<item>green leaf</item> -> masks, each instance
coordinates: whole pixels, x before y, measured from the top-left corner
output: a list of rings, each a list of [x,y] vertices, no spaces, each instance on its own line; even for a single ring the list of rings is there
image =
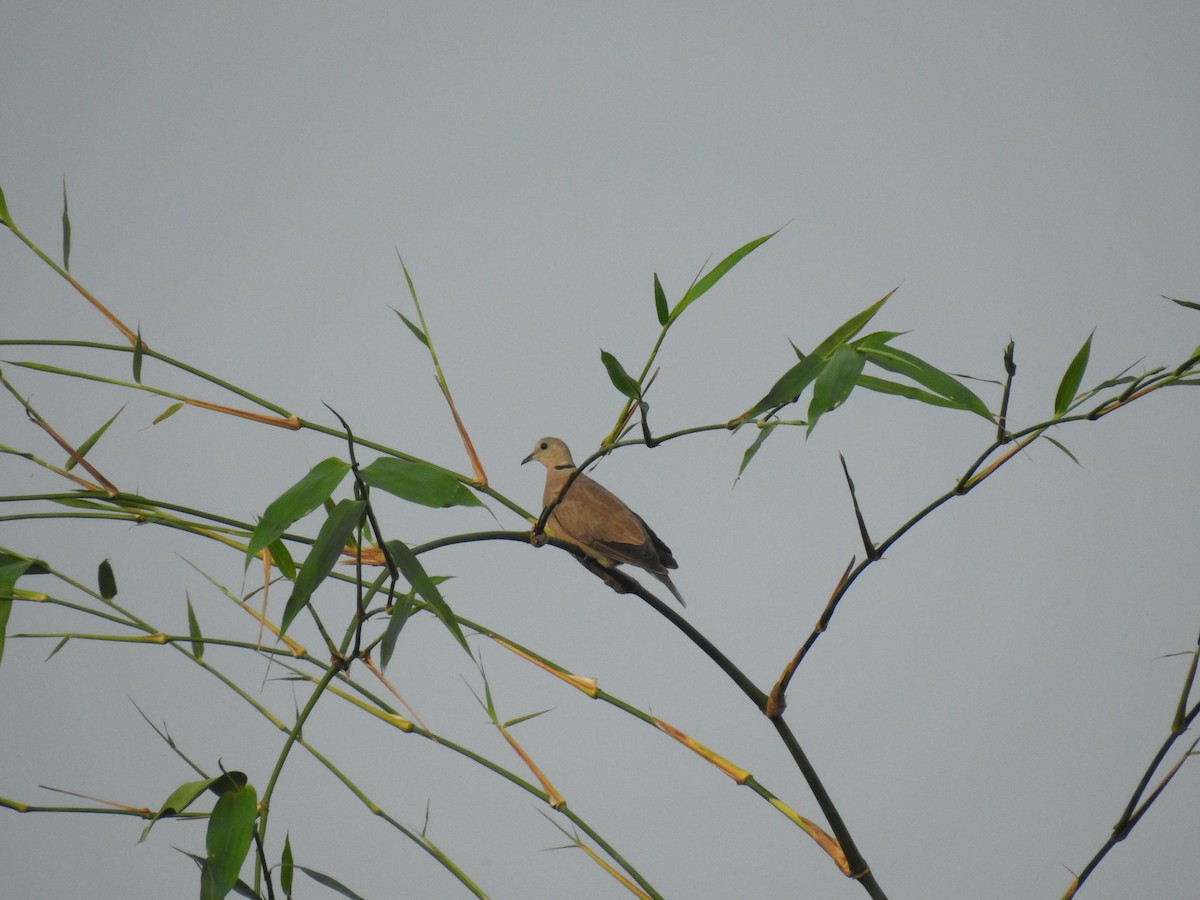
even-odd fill
[[[0,662],[3,658],[7,624],[9,619],[13,602],[12,596],[16,581],[26,573],[34,563],[34,560],[23,559],[12,562],[6,562],[0,566]],[[0,562],[14,558],[7,554],[0,554]]]
[[[63,209],[62,216],[63,238],[63,267],[65,271],[70,272],[69,260],[71,245],[71,229],[68,211],[67,189],[65,175],[63,181]]]
[[[952,402],[955,407],[975,413],[990,421],[995,421],[986,405],[978,396],[959,380],[913,355],[895,347],[860,343],[858,347],[870,362],[889,371],[905,376]]]
[[[256,554],[279,538],[290,526],[319,507],[328,498],[341,482],[351,465],[337,457],[330,457],[317,464],[300,480],[269,505],[250,538],[245,559],[246,568]]]
[[[1082,464],[1070,450],[1063,444],[1057,440],[1051,437],[1043,435],[1047,441],[1048,441],[1070,458],[1075,464],[1081,468],[1084,468]]]
[[[414,608],[414,596],[412,592],[407,592],[396,599],[389,617],[388,624],[380,641],[379,656],[381,669],[386,670],[394,651],[399,634],[409,618]]]
[[[738,422],[753,418],[763,413],[797,401],[804,390],[818,375],[827,363],[826,359],[812,352],[787,371],[755,406],[733,421]]]
[[[898,289],[898,287],[891,290],[875,303],[849,319],[836,329],[812,351],[812,354],[828,358],[840,346],[848,342],[858,334]]]
[[[285,842],[281,855],[280,884],[285,896],[290,898],[293,893],[294,865],[293,853],[290,842],[290,833],[286,833]]]
[[[160,808],[142,832],[138,842],[143,842],[159,818],[176,816],[183,812],[198,798],[225,776],[218,777],[183,783],[174,790]]]
[[[476,495],[460,481],[444,471],[427,463],[400,459],[393,457],[381,457],[359,471],[359,477],[367,484],[414,503],[435,508],[444,508],[454,506],[483,506]]]
[[[2,188],[0,188],[0,224],[3,224],[11,228],[15,227],[11,216],[8,210],[4,194]]]
[[[450,608],[441,595],[432,579],[428,575],[417,557],[408,546],[399,540],[386,541],[386,546],[405,578],[455,638],[465,651],[470,651],[457,620]]]
[[[109,560],[105,559],[99,564],[98,575],[98,581],[100,596],[106,600],[112,600],[117,594],[117,587],[114,574],[113,569]]]
[[[187,615],[190,639],[193,653],[198,659],[203,657],[204,649],[203,637],[190,600],[190,597],[185,590],[185,594],[187,609]]]
[[[329,575],[358,524],[366,506],[365,501],[345,499],[337,504],[324,522],[308,555],[298,573],[280,624],[280,636],[284,633],[294,618],[309,602],[313,593],[323,580]]]
[[[428,338],[422,330],[406,316],[398,310],[393,307],[393,311],[401,318],[404,323],[419,341],[428,349],[430,345]],[[407,278],[407,270],[405,272]]]
[[[1165,295],[1159,295],[1166,299],[1183,307],[1200,310],[1200,303],[1179,299],[1172,298]]]
[[[654,272],[653,283],[655,304],[657,317],[660,325],[666,325],[669,318],[669,312],[665,294],[658,277]]]
[[[799,362],[786,372],[757,404],[733,420],[731,424],[738,424],[761,414],[797,401],[805,388],[816,378],[836,349],[850,340],[864,327],[895,292],[895,288],[869,307],[849,319],[832,332],[809,354],[805,357],[793,343],[793,349],[802,357]]]
[[[890,381],[867,375],[859,375],[858,386],[875,392],[899,396],[944,408],[961,409],[960,405],[943,397],[913,386]]]
[[[1055,397],[1054,412],[1056,418],[1061,416],[1068,410],[1080,387],[1089,360],[1091,343],[1094,335],[1094,329],[1069,365],[1061,380]]]
[[[777,426],[778,423],[772,422],[761,427],[753,443],[747,449],[744,454],[734,482],[735,486],[749,464],[765,441]]]
[[[778,233],[779,229],[776,231],[747,243],[729,255],[710,272],[694,283],[676,305],[664,323],[664,327],[674,322],[689,305],[709,290],[731,269],[747,255]]]
[[[186,405],[184,402],[178,402],[169,407],[152,421],[152,425],[156,425],[160,423],[173,415]]]
[[[253,786],[247,785],[222,794],[215,804],[209,820],[206,836],[206,865],[202,874],[201,900],[222,900],[237,883],[239,872],[250,848],[254,825],[257,815],[257,793]]]
[[[637,382],[628,374],[618,360],[610,353],[601,349],[601,360],[607,371],[611,381],[618,391],[630,399],[637,400],[640,392]]]
[[[135,383],[141,384],[141,376],[145,346],[141,338],[139,323],[134,350],[132,364],[132,372]],[[166,417],[169,413],[155,420],[155,423]],[[184,405],[181,403],[174,408]]]
[[[270,544],[268,549],[273,563],[288,580],[294,581],[297,574],[297,568],[288,548],[282,539],[278,539]]]
[[[865,356],[850,345],[842,345],[835,350],[826,365],[816,379],[813,386],[813,395],[809,405],[806,434],[810,434],[823,414],[836,408],[845,402],[855,386],[865,364]]]
[[[122,412],[125,407],[124,404],[116,413],[83,442],[79,445],[76,451],[79,458],[85,457],[86,455]],[[76,457],[71,457],[66,463],[64,467],[64,471],[69,471],[76,466]]]
[[[324,886],[351,900],[365,900],[365,899],[333,878],[313,869],[306,867],[297,865],[295,868],[303,872],[315,881]]]

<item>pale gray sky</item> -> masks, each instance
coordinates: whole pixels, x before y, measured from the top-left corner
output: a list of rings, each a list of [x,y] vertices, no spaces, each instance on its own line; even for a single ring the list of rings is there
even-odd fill
[[[58,257],[63,175],[69,180],[73,273],[157,348],[328,425],[328,401],[363,435],[461,471],[469,471],[425,355],[387,306],[409,309],[395,248],[409,265],[459,407],[496,489],[533,508],[543,474],[517,465],[540,434],[559,434],[583,457],[611,427],[620,403],[598,359],[601,347],[638,369],[656,336],[651,273],[678,299],[702,262],[789,223],[690,310],[669,335],[651,398],[658,430],[726,420],[754,403],[789,365],[839,323],[902,283],[876,325],[910,332],[899,345],[951,371],[999,379],[1004,344],[1017,342],[1014,426],[1048,417],[1061,371],[1094,327],[1089,385],[1130,366],[1178,363],[1200,342],[1200,319],[1158,295],[1198,298],[1199,9],[1194,3],[922,4],[527,4],[516,10],[488,5],[21,4],[6,10],[0,44],[0,181],[17,224]],[[1187,661],[1199,627],[1195,399],[1176,389],[1095,424],[1058,431],[1084,467],[1044,444],[916,529],[860,581],[795,679],[787,716],[891,898],[1058,897],[1102,842],[1166,732]],[[857,393],[812,434],[776,432],[735,490],[729,489],[749,435],[716,434],[614,456],[594,474],[641,512],[675,551],[688,617],[765,689],[805,637],[859,540],[836,455],[844,452],[877,540],[949,486],[993,436],[981,419]],[[504,718],[554,707],[516,731],[571,804],[667,897],[864,897],[780,814],[668,739],[476,640]],[[152,808],[191,775],[141,721],[130,698],[210,771],[221,761],[264,784],[282,738],[177,653],[75,642],[44,664],[53,643],[9,640],[0,674],[4,797],[54,804],[40,783]],[[821,815],[771,729],[701,654],[636,599],[618,597],[561,554],[506,545],[461,547],[426,557],[453,606],[696,736],[814,820]],[[525,795],[465,761],[328,703],[304,732],[395,818],[428,834],[494,898],[624,896],[592,863],[570,850]],[[130,403],[92,457],[121,487],[248,519],[338,444],[189,411],[148,429],[166,403],[4,366],[2,371],[75,441]],[[138,846],[138,821],[0,814],[6,888],[13,896],[190,897],[197,874],[172,845],[202,853],[203,825],[162,823]],[[0,523],[0,545],[45,556],[84,580],[111,558],[125,602],[165,629],[185,631],[185,590],[207,631],[251,640],[255,630],[181,556],[238,591],[241,560],[176,533],[119,527]],[[445,872],[297,754],[272,811],[272,855],[290,831],[298,862],[329,873],[366,897],[461,895]],[[1194,897],[1200,877],[1195,820],[1200,778],[1187,766],[1158,805],[1085,887],[1086,898]],[[403,636],[388,674],[435,730],[519,769],[469,693],[479,676],[433,621],[420,619]],[[0,337],[119,338],[100,317],[10,235],[0,235]],[[408,541],[496,526],[486,512],[430,512],[384,502],[385,528]],[[263,680],[262,662],[211,652],[285,719],[295,703],[290,684]],[[0,402],[0,442],[58,458],[12,402]],[[53,360],[126,378],[128,360],[6,348],[0,358]],[[51,477],[2,457],[0,495],[61,489]],[[97,627],[19,605],[10,632]],[[147,383],[228,399],[148,364]],[[317,599],[333,622],[350,597],[332,590]],[[298,896],[329,895],[305,881]]]

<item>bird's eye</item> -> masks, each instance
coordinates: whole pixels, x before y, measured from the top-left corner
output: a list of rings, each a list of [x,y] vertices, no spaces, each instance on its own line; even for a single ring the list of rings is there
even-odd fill
[[[540,450],[546,450],[548,449],[548,445],[545,441],[540,444]]]

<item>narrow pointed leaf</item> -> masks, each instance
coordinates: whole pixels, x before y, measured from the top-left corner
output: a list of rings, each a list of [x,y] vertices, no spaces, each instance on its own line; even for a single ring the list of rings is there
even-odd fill
[[[105,559],[99,564],[98,573],[98,581],[99,591],[102,597],[107,600],[111,600],[116,596],[118,591],[112,566],[109,560]]]
[[[503,723],[503,727],[507,729],[524,722],[541,716],[553,710],[549,708],[542,710],[526,714],[509,720]]]
[[[176,788],[158,810],[150,822],[141,833],[138,843],[143,842],[159,819],[165,817],[174,817],[188,809],[192,803],[218,781],[218,777],[183,783]]]
[[[798,400],[805,388],[815,379],[826,364],[827,360],[813,352],[804,358],[785,373],[759,402],[735,421],[744,421]]]
[[[314,591],[331,572],[359,522],[366,505],[365,501],[345,499],[337,504],[324,522],[308,555],[298,572],[280,624],[280,636],[284,633],[297,614],[308,604]]]
[[[428,350],[429,347],[429,340],[426,334],[419,327],[400,311],[393,308],[393,311],[398,315],[413,334]]]
[[[295,868],[303,872],[316,882],[351,900],[365,900],[365,899],[333,878],[313,869],[303,866],[296,865]]]
[[[202,876],[202,900],[222,900],[234,886],[251,845],[254,823],[257,816],[257,793],[252,785],[224,792],[214,806],[208,825],[206,836],[207,859]]]
[[[388,624],[380,641],[380,669],[386,670],[394,651],[398,637],[414,608],[412,592],[408,592],[396,598],[389,619]]]
[[[850,345],[842,345],[835,350],[828,363],[815,380],[807,418],[808,422],[806,433],[810,435],[821,416],[843,404],[853,390],[865,364],[865,356]]]
[[[406,579],[416,592],[451,633],[459,644],[470,654],[470,651],[457,620],[450,608],[441,595],[436,585],[428,575],[417,557],[408,546],[399,540],[387,541],[387,546],[394,560]]]
[[[601,360],[605,367],[612,383],[617,390],[630,399],[637,400],[639,396],[639,388],[637,383],[625,370],[618,360],[609,352],[601,350]]]
[[[145,346],[141,338],[139,324],[136,337],[132,362],[132,372],[135,383],[141,384],[141,376],[144,357],[144,352]]]
[[[1183,307],[1200,310],[1200,303],[1179,299],[1172,298],[1165,295],[1159,295],[1166,299]]]
[[[285,837],[285,842],[281,856],[280,884],[285,896],[290,898],[293,894],[294,864],[293,853],[290,842],[290,832]]]
[[[152,425],[156,425],[172,416],[186,405],[184,402],[178,402],[169,407],[152,421]]]
[[[2,188],[0,188],[0,223],[12,228],[14,224],[6,204],[6,200]]]
[[[871,363],[892,372],[905,376],[937,394],[951,401],[958,408],[972,412],[991,421],[995,421],[985,403],[962,382],[910,353],[888,345],[860,344],[859,349]]]
[[[187,614],[190,639],[193,653],[198,659],[203,657],[204,649],[204,645],[203,636],[194,612],[189,596],[185,594],[186,598]]]
[[[777,426],[777,423],[769,423],[759,429],[759,432],[752,444],[747,449],[744,454],[735,479],[735,485],[742,475],[753,458],[766,440]]]
[[[669,318],[669,312],[665,294],[658,277],[655,272],[653,281],[655,305],[657,317],[660,325],[666,325]]]
[[[122,412],[125,406],[122,406],[116,413],[75,449],[79,458],[85,457],[86,455]],[[64,470],[69,471],[76,466],[76,458],[72,457],[65,463]]]
[[[957,409],[962,408],[959,404],[944,397],[929,392],[917,387],[866,375],[859,375],[858,386],[880,393],[893,395],[919,401],[927,404],[944,408]]]
[[[1079,390],[1089,360],[1091,343],[1094,335],[1094,330],[1086,340],[1069,365],[1061,380],[1055,397],[1054,412],[1056,417],[1062,416],[1070,407],[1072,402]]]
[[[433,508],[444,508],[454,506],[483,506],[475,494],[461,482],[445,472],[429,464],[390,457],[381,457],[359,471],[359,475],[365,483],[408,501]]]
[[[282,539],[278,539],[269,545],[269,550],[273,564],[277,567],[286,579],[294,581],[297,574],[297,568],[288,548]]]
[[[0,662],[3,658],[7,623],[10,616],[13,603],[12,594],[17,580],[27,572],[33,564],[34,560],[17,560],[0,566]],[[9,558],[8,553],[0,556],[0,561]]]
[[[68,211],[68,205],[66,179],[64,175],[63,182],[63,208],[62,217],[63,239],[63,269],[68,272],[70,271],[69,261],[71,245],[71,229]]]
[[[873,304],[843,323],[829,335],[809,354],[805,357],[793,343],[793,349],[802,357],[799,362],[785,373],[758,403],[733,421],[739,423],[798,400],[805,387],[816,378],[836,349],[852,339],[867,324],[894,293],[895,288]]]
[[[778,233],[778,228],[776,231],[756,239],[744,245],[730,254],[710,272],[699,279],[692,285],[671,312],[664,326],[675,321],[689,305],[709,290],[731,269],[747,255]]]
[[[1081,468],[1084,468],[1082,464],[1076,456],[1063,444],[1059,441],[1049,436],[1043,435],[1043,437],[1070,458],[1075,464]]]
[[[245,564],[246,568],[256,554],[280,537],[292,524],[312,512],[328,498],[341,482],[350,467],[348,463],[335,457],[330,457],[317,464],[299,481],[270,504],[252,534],[246,551]]]

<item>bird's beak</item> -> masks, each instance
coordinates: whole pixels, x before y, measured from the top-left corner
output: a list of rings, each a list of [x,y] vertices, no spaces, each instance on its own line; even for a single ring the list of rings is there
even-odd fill
[[[533,459],[536,452],[532,453],[526,457],[522,460],[521,465],[523,465],[527,463]]]

